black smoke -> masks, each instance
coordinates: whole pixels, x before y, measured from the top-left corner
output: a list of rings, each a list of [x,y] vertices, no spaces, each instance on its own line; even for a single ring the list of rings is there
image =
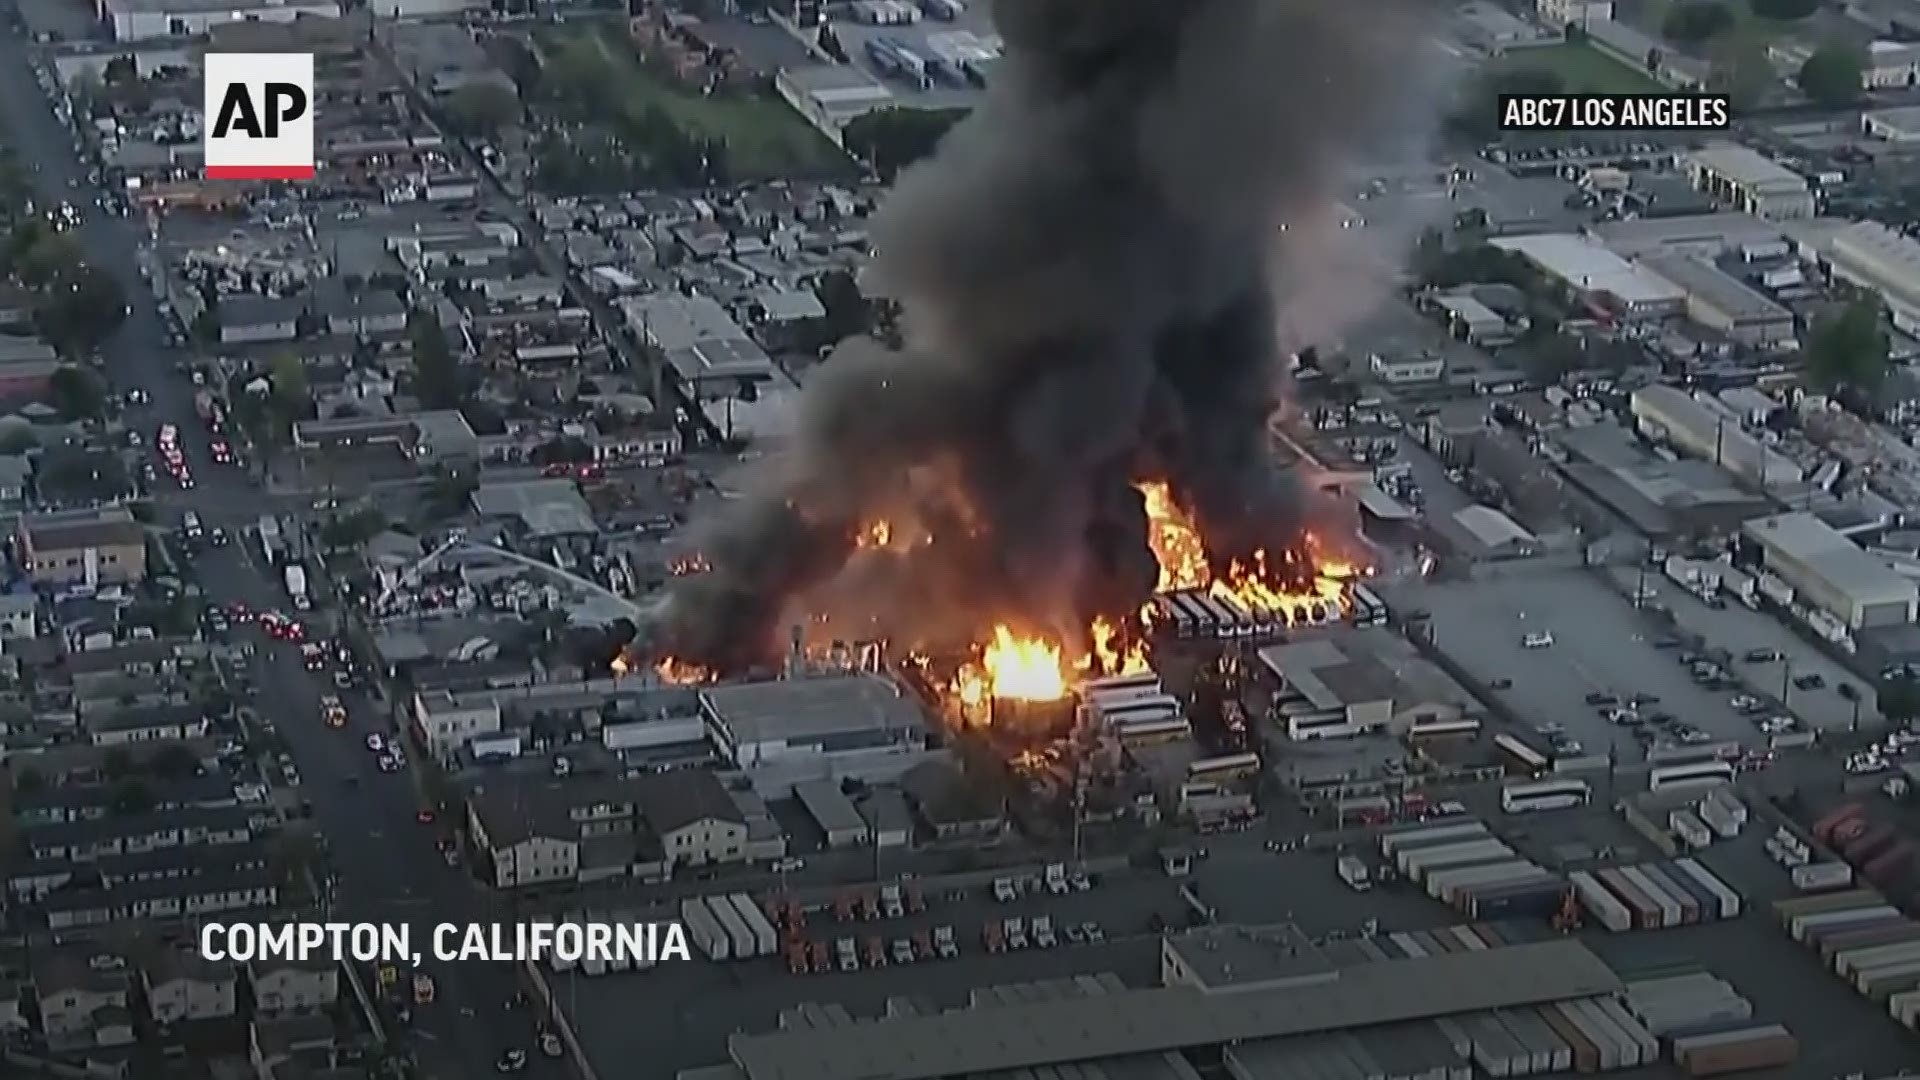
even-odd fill
[[[904,174],[873,223],[875,281],[903,307],[904,350],[861,338],[843,344],[804,388],[796,445],[698,536],[711,572],[677,580],[658,623],[644,630],[654,651],[732,671],[778,657],[794,597],[851,577],[872,630],[898,638],[951,629],[969,636],[997,617],[1070,634],[1096,614],[1128,615],[1151,593],[1156,572],[1134,479],[1166,478],[1224,556],[1293,542],[1303,522],[1299,495],[1271,455],[1268,428],[1284,366],[1279,337],[1290,296],[1306,296],[1319,231],[1285,227],[1292,216],[1331,207],[1349,167],[1431,100],[1416,78],[1422,27],[1411,7],[1392,0],[1001,0],[993,11],[1006,51],[985,101],[924,164]],[[933,538],[905,555],[851,559],[862,524],[882,515]]]

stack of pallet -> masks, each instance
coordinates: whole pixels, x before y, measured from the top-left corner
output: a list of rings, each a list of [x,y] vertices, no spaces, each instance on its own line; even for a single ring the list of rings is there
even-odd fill
[[[1672,861],[1576,872],[1568,878],[1585,913],[1600,926],[1615,932],[1637,929],[1657,929],[1736,918],[1745,905],[1740,895],[1695,859],[1684,858]]]
[[[1777,902],[1773,909],[1792,939],[1816,951],[1832,972],[1847,981],[1861,994],[1884,1006],[1897,1021],[1911,1027],[1920,1011],[1920,926],[1871,889],[1856,889],[1843,892],[1794,898]]]

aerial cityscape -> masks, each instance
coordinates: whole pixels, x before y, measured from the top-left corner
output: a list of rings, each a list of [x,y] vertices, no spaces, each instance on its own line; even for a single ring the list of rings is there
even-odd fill
[[[1435,1080],[1587,1074],[1873,1080],[1920,1075],[1920,0],[610,0],[10,0],[0,32],[0,511],[0,1076],[152,1080],[1021,1080]],[[261,178],[222,163],[210,57],[284,70],[312,133],[311,179]],[[1501,102],[1573,94],[1725,101],[1729,126],[1616,131],[1512,131]]]

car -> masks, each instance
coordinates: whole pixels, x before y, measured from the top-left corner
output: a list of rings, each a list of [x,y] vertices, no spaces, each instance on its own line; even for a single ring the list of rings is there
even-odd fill
[[[1500,677],[1492,680],[1489,686],[1495,690],[1507,690],[1512,688],[1513,682],[1511,678],[1504,677]]]
[[[774,861],[771,868],[776,873],[788,873],[802,871],[806,865],[804,859],[789,856]]]
[[[543,1055],[550,1058],[558,1058],[564,1055],[564,1047],[559,1035],[551,1030],[542,1030],[539,1035],[539,1046]]]
[[[429,808],[423,808],[416,812],[416,819],[420,824],[427,825],[432,825],[436,820],[436,812]]]
[[[382,755],[377,760],[377,766],[382,773],[393,773],[399,771],[401,766],[397,760],[389,755]]]
[[[1777,662],[1782,658],[1779,650],[1771,648],[1756,648],[1747,650],[1744,656],[1744,660],[1749,663],[1764,663]]]
[[[228,546],[231,538],[224,528],[215,527],[209,531],[208,538],[213,547],[219,548]]]
[[[510,1049],[503,1052],[496,1062],[496,1070],[501,1073],[515,1073],[525,1070],[527,1063],[527,1055],[523,1050],[515,1049]]]
[[[1825,680],[1822,675],[1815,673],[1797,677],[1792,680],[1794,686],[1803,690],[1816,690],[1825,686]]]
[[[1843,683],[1836,686],[1836,692],[1843,698],[1850,701],[1856,701],[1860,700],[1860,692],[1852,683]]]
[[[1523,647],[1529,649],[1535,649],[1551,647],[1554,643],[1554,638],[1551,632],[1532,632],[1522,638]]]
[[[367,735],[365,739],[365,744],[370,752],[381,753],[385,751],[386,747],[385,741],[379,733],[375,732]]]

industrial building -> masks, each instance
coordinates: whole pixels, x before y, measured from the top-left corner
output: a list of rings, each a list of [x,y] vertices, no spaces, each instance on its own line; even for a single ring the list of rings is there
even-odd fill
[[[1490,506],[1477,504],[1463,507],[1436,524],[1458,553],[1483,561],[1525,557],[1538,552],[1542,548],[1539,539],[1503,512]]]
[[[795,784],[793,791],[800,804],[822,832],[824,846],[828,849],[836,849],[866,846],[870,841],[869,827],[857,807],[845,793],[838,782],[829,779]]]
[[[846,125],[871,112],[899,104],[895,96],[885,85],[859,69],[849,65],[820,63],[783,68],[775,77],[774,85],[777,93],[809,123],[836,145],[843,145]]]
[[[1874,222],[1857,222],[1835,232],[1825,246],[1824,253],[1831,273],[1837,279],[1876,293],[1883,301],[1895,326],[1909,333],[1920,332],[1920,242]]]
[[[1685,292],[1687,315],[1692,321],[1735,342],[1763,348],[1787,344],[1795,340],[1795,318],[1789,310],[1710,263],[1684,254],[1643,257],[1641,265]]]
[[[679,1073],[681,1080],[930,1080],[954,1076],[1010,1077],[1040,1070],[1091,1076],[1181,1077],[1194,1075],[1180,1051],[1219,1049],[1233,1076],[1259,1076],[1266,1055],[1332,1045],[1363,1075],[1462,1075],[1480,1049],[1453,1047],[1434,1022],[1450,1017],[1471,1025],[1506,1009],[1530,1016],[1607,1001],[1622,988],[1619,979],[1583,943],[1564,939],[1398,959],[1354,955],[1344,964],[1316,955],[1288,960],[1284,950],[1226,942],[1176,941],[1173,955],[1189,958],[1200,982],[1135,990],[1106,974],[974,991],[968,1008],[943,1010],[896,998],[884,1017],[857,1021],[839,1006],[802,1006],[783,1015],[778,1030],[732,1036],[727,1063]],[[1211,992],[1208,972],[1232,974],[1242,961],[1271,978],[1256,982],[1235,978],[1229,992]],[[1594,1004],[1640,1039],[1639,1025],[1614,1005]],[[1536,1034],[1528,1043],[1549,1047],[1554,1037]],[[1402,1061],[1410,1049],[1424,1061]]]
[[[1862,116],[1862,131],[1869,137],[1895,144],[1909,144],[1920,143],[1920,106],[1906,106],[1896,108],[1866,111]]]
[[[1685,294],[1670,283],[1626,261],[1613,252],[1581,236],[1565,233],[1496,238],[1490,242],[1496,247],[1514,254],[1573,291],[1583,302],[1608,311],[1625,321],[1657,321],[1679,314],[1685,307]]]
[[[302,16],[336,19],[342,15],[339,0],[148,0],[97,0],[97,12],[101,20],[110,26],[114,40],[121,42],[145,41],[162,38],[195,36],[207,33],[219,25],[235,22],[291,22]]]
[[[1629,404],[1638,430],[1682,452],[1715,464],[1741,480],[1762,489],[1798,485],[1805,481],[1804,471],[1790,459],[1774,451],[1745,431],[1740,418],[1711,399],[1701,400],[1679,388],[1656,384],[1635,390]]]
[[[620,306],[630,328],[641,340],[664,355],[684,383],[697,389],[703,396],[726,397],[736,394],[743,384],[765,382],[773,377],[776,369],[769,356],[718,302],[708,297],[667,294],[625,299]]]
[[[1465,713],[1466,693],[1382,631],[1355,630],[1337,635],[1326,635],[1264,647],[1257,654],[1263,666],[1279,680],[1271,711],[1280,734],[1293,741],[1337,738],[1377,731],[1403,734],[1415,724],[1458,719]]]
[[[1658,218],[1639,218],[1598,223],[1590,230],[1603,246],[1626,259],[1638,259],[1650,256],[1687,256],[1711,261],[1736,254],[1750,260],[1788,256],[1792,252],[1778,226],[1747,213],[1723,212]]]
[[[756,788],[771,797],[786,795],[796,784],[812,780],[855,778],[874,783],[890,782],[928,757],[926,719],[916,702],[891,681],[874,675],[852,674],[714,686],[702,691],[702,704],[711,740],[725,759],[748,773]]]
[[[1687,156],[1685,163],[1686,173],[1694,187],[1707,193],[1719,204],[1771,221],[1790,220],[1814,216],[1816,207],[1812,192],[1804,178],[1756,151],[1736,143],[1723,141],[1714,143]]]
[[[1874,557],[1844,535],[1810,513],[1796,512],[1753,520],[1743,527],[1743,537],[1758,548],[1765,567],[1795,589],[1797,595],[1853,631],[1913,623],[1920,600],[1920,586]]]

